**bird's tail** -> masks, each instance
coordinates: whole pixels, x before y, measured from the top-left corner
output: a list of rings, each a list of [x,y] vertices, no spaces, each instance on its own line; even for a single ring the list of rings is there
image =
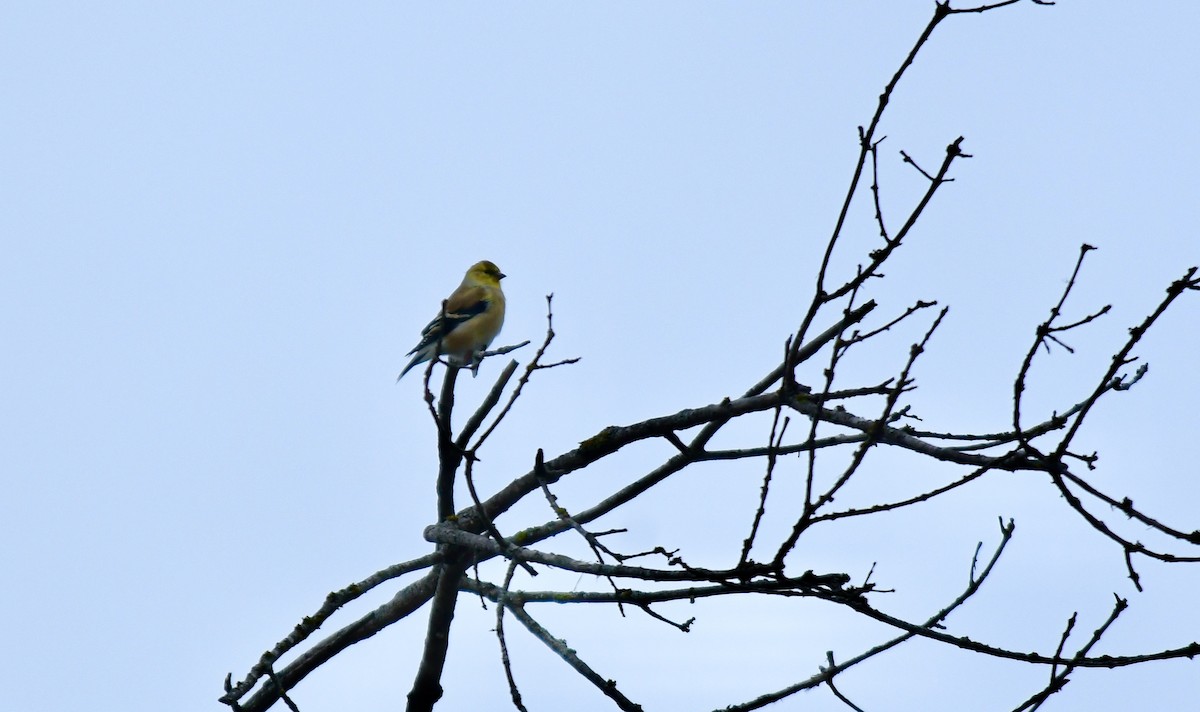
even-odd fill
[[[420,351],[413,357],[397,377],[397,383],[412,369],[419,364],[429,360],[430,355],[424,351]]]

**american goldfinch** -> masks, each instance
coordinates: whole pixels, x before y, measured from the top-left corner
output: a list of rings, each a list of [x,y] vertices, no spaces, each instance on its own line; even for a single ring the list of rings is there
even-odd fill
[[[439,353],[457,364],[471,364],[474,372],[478,367],[478,354],[485,350],[501,329],[505,313],[505,298],[499,281],[506,276],[493,262],[485,260],[474,264],[466,273],[460,285],[448,298],[442,311],[423,329],[420,342],[407,355],[413,356],[398,377],[397,381],[418,364],[428,361]]]

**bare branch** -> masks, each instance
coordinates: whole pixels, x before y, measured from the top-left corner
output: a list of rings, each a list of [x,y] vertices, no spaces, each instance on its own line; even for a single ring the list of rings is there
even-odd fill
[[[276,674],[286,689],[293,689],[306,676],[346,648],[370,637],[416,610],[432,597],[438,578],[436,571],[432,571],[421,579],[405,587],[388,602],[339,630],[310,648]],[[280,699],[280,690],[274,683],[268,682],[247,701],[239,704],[243,712],[263,712]],[[241,699],[245,692],[236,689],[227,692],[220,700],[226,704],[231,704]]]
[[[499,604],[496,608],[496,633],[501,651],[501,660],[508,684],[513,705],[521,712],[527,712],[515,680],[506,643],[503,623],[506,606]],[[507,569],[503,585],[503,589],[506,595],[512,580],[517,562],[512,560]]]
[[[777,691],[760,696],[745,703],[725,708],[726,712],[746,712],[761,708],[807,689],[812,689],[829,681],[846,670],[887,651],[899,645],[924,631],[929,631],[940,624],[955,610],[976,593],[991,573],[1015,531],[1015,526],[1011,520],[1007,524],[1001,523],[1001,539],[989,562],[977,577],[972,576],[966,588],[960,596],[929,618],[921,625],[911,625],[904,634],[872,648],[839,664],[832,664],[826,668],[821,668],[820,673],[805,680]],[[871,610],[864,602],[858,605],[867,610]]]
[[[527,613],[522,606],[507,598],[500,600],[501,605],[508,608],[512,613],[534,636],[557,654],[583,677],[593,684],[604,694],[615,702],[620,709],[630,712],[641,712],[641,706],[633,702],[617,689],[616,681],[605,679],[580,659],[576,652],[562,640],[553,636]]]
[[[334,613],[342,607],[383,583],[407,573],[427,568],[441,561],[441,555],[435,552],[410,561],[390,566],[360,581],[328,595],[320,608],[314,613],[304,618],[288,636],[262,655],[259,661],[250,671],[244,680],[235,687],[230,682],[231,675],[226,678],[226,694],[220,700],[227,704],[239,699],[250,691],[261,677],[272,671],[275,662],[310,636]]]
[[[432,573],[436,576],[436,587],[432,598],[424,649],[412,688],[408,694],[408,712],[430,712],[443,693],[441,678],[448,649],[449,631],[458,597],[458,591],[466,569],[463,563],[456,561],[437,565]]]

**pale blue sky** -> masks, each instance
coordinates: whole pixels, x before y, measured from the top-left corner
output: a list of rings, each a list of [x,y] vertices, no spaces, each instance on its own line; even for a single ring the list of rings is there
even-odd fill
[[[801,315],[856,154],[856,129],[932,12],[931,1],[580,4],[8,3],[0,23],[2,233],[0,456],[8,492],[0,501],[7,629],[0,655],[6,705],[22,710],[215,710],[225,672],[238,676],[332,590],[429,549],[419,533],[432,518],[433,431],[415,378],[392,382],[420,329],[472,261],[494,259],[508,275],[509,315],[500,343],[541,338],[545,295],[554,291],[558,357],[581,356],[580,365],[541,374],[485,455],[481,482],[490,489],[527,468],[537,447],[558,454],[601,428],[737,395],[771,366]],[[920,367],[913,403],[931,429],[1001,430],[1009,421],[1012,378],[1034,330],[1062,288],[1081,241],[1097,245],[1070,305],[1079,316],[1112,301],[1113,314],[1068,341],[1079,351],[1039,362],[1029,406],[1062,410],[1081,398],[1126,333],[1200,255],[1194,125],[1200,5],[1065,0],[947,19],[900,87],[882,127],[883,191],[893,223],[925,185],[897,156],[902,149],[930,168],[959,134],[969,154],[871,294],[892,314],[921,297],[953,307]],[[1113,590],[1134,604],[1101,648],[1119,655],[1200,639],[1194,596],[1200,569],[1141,567],[1148,592],[1131,591],[1117,548],[1097,542],[1041,480],[989,483],[948,502],[807,545],[814,569],[874,575],[899,591],[881,604],[918,617],[958,594],[976,541],[996,542],[996,516],[1017,517],[1018,536],[998,577],[952,624],[973,637],[1049,653],[1072,610],[1088,633],[1106,616]],[[890,633],[821,607],[767,602],[752,612],[711,604],[688,637],[641,618],[555,608],[545,621],[648,710],[717,708],[812,675],[829,648],[846,658]],[[1198,527],[1194,458],[1198,300],[1192,295],[1167,316],[1138,352],[1153,364],[1148,378],[1098,411],[1082,442],[1103,455],[1095,481],[1183,529]],[[1045,680],[1045,671],[916,646],[847,675],[841,689],[868,709],[1010,709]],[[608,523],[632,528],[626,546],[680,546],[695,563],[726,563],[743,537],[759,475],[754,468],[704,468]],[[411,686],[424,613],[355,648],[295,691],[303,711],[396,709]],[[1194,661],[1138,670],[1079,674],[1056,709],[1178,709],[1200,697]],[[452,641],[444,710],[508,706],[489,613],[464,598]],[[514,630],[514,664],[531,709],[608,708],[555,658]],[[900,334],[846,371],[872,383],[897,371],[916,332]],[[579,509],[628,473],[615,465],[563,487],[564,505]],[[853,216],[839,269],[851,268],[877,237],[865,202]],[[875,472],[880,490],[934,471],[900,458]],[[464,404],[480,397],[502,364],[494,361],[459,388]],[[842,709],[827,691],[815,691],[773,709]],[[518,510],[508,530],[548,518],[542,506]],[[621,461],[634,469],[662,451],[650,446]],[[746,444],[762,444],[767,427],[739,431]],[[587,591],[599,583],[568,578],[558,584]]]

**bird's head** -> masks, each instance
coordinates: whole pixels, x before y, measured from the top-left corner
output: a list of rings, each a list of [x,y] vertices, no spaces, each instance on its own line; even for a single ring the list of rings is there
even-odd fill
[[[499,281],[506,276],[492,261],[484,260],[475,264],[467,271],[466,280],[482,285],[494,286],[499,286]]]

